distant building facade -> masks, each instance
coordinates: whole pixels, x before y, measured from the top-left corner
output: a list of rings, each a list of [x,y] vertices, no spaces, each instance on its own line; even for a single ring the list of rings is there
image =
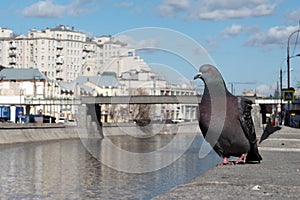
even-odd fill
[[[17,69],[37,69],[46,77],[50,80],[44,87],[43,98],[52,98],[56,97],[64,99],[75,99],[77,94],[94,96],[99,95],[109,96],[132,95],[195,95],[194,91],[191,87],[184,88],[180,86],[175,86],[171,84],[161,75],[154,73],[148,65],[143,59],[136,55],[135,49],[129,48],[126,43],[117,40],[109,35],[100,36],[91,38],[85,33],[76,30],[72,27],[59,25],[54,28],[47,28],[40,30],[33,29],[28,31],[28,36],[22,35],[15,35],[11,29],[0,28],[0,65],[8,68]],[[196,119],[196,110],[195,106],[181,105],[157,105],[152,110],[152,117],[161,117],[170,119],[183,118],[190,120]],[[76,111],[69,106],[62,106],[59,108],[55,108],[55,113],[67,116],[72,116]],[[53,108],[45,106],[42,111],[53,115]],[[117,109],[106,106],[103,110],[105,115],[112,113],[111,109]],[[5,88],[7,83],[3,83],[0,89],[2,93],[6,91]],[[110,119],[115,121],[121,117],[114,116]],[[124,107],[119,109],[127,110]],[[51,85],[50,89],[46,86]]]
[[[130,70],[130,68],[141,67],[147,68],[147,64],[137,56],[135,56],[135,51],[126,47],[126,44],[119,41],[115,41],[111,36],[102,36],[93,38],[89,38],[87,34],[76,30],[72,27],[59,25],[54,28],[47,28],[43,30],[39,30],[33,29],[28,31],[28,36],[22,35],[15,36],[12,30],[0,28],[0,64],[6,67],[13,68],[37,68],[50,79],[55,80],[70,82],[80,75],[98,75],[106,71],[116,71],[118,76],[124,71]]]
[[[50,99],[52,94],[56,93],[58,97],[59,92],[58,90],[54,91],[52,89],[56,89],[50,79],[43,74],[37,69],[23,69],[5,68],[0,71],[0,106],[10,106],[12,113],[15,112],[15,107],[25,107],[23,115],[38,114],[45,114],[54,115],[54,111],[50,114],[48,111],[50,106],[36,105],[35,106],[23,105],[26,103],[26,99],[33,100],[41,99],[42,100],[46,99]],[[15,114],[12,114],[11,117],[11,122],[17,120],[14,118]]]

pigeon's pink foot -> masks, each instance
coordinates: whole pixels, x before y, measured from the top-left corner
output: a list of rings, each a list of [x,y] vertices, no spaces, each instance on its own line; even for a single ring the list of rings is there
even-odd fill
[[[242,154],[241,157],[238,158],[235,162],[235,164],[245,164],[246,162],[247,154]]]
[[[218,166],[227,165],[232,165],[235,163],[233,162],[228,161],[227,157],[224,157],[223,160],[223,162],[219,163]]]

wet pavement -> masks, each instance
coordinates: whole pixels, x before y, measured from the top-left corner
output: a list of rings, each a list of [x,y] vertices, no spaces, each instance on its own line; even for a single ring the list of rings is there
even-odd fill
[[[181,185],[166,193],[155,198],[156,200],[171,199],[273,199],[300,199],[300,129],[296,129],[283,126],[281,130],[274,133],[266,140],[259,145],[259,150],[263,158],[262,162],[258,164],[233,165],[229,166],[219,166],[212,169],[200,176],[195,178],[189,183]],[[257,132],[261,132],[261,130],[257,130]]]

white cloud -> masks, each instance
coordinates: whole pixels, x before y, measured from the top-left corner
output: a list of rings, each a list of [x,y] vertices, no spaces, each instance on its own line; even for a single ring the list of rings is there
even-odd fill
[[[160,15],[167,17],[174,16],[181,12],[185,11],[186,18],[198,19],[211,20],[221,20],[237,18],[256,17],[274,14],[276,7],[276,3],[270,3],[269,0],[239,0],[241,1],[233,0],[206,0],[196,1],[182,0],[178,1],[170,0],[164,0],[161,5],[158,6],[158,11]]]
[[[259,0],[261,1],[255,0],[242,1],[230,0],[209,0],[205,1],[202,1],[197,8],[191,15],[192,18],[210,20],[221,20],[238,18],[255,17],[269,15],[273,14],[276,8],[276,4],[272,4],[265,0]]]
[[[269,30],[265,31],[261,31],[252,36],[245,44],[245,45],[250,46],[260,46],[264,47],[278,45],[286,45],[287,43],[288,38],[292,32],[298,30],[298,26],[289,26],[285,27],[277,26],[273,26],[275,27],[271,27]],[[292,39],[290,42],[292,43]]]
[[[164,0],[162,4],[158,6],[157,10],[160,15],[166,17],[170,17],[176,15],[178,12],[187,10],[190,6],[190,4],[189,0]]]
[[[159,41],[155,39],[151,38],[138,40],[128,35],[122,34],[124,35],[119,35],[115,36],[115,40],[117,40],[123,42],[127,44],[129,48],[140,49],[156,49],[159,43]]]
[[[260,29],[258,26],[249,26],[249,27],[236,24],[234,24],[229,27],[226,27],[221,33],[222,38],[224,38],[226,39],[238,36],[241,34],[252,34],[254,31],[255,33],[261,30]]]
[[[62,5],[54,3],[53,0],[41,0],[36,3],[24,8],[23,13],[24,17],[34,17],[53,18],[57,18],[61,17],[65,15],[77,16],[80,15],[85,14],[91,11],[89,8],[89,10],[84,7],[95,0],[75,0],[71,3],[66,5]]]
[[[52,2],[52,0],[46,0],[44,1],[40,1],[28,7],[23,10],[23,15],[26,17],[39,17],[52,18],[61,17],[65,10],[65,6],[57,5]]]
[[[274,84],[272,86],[264,84],[262,84],[256,87],[256,92],[257,96],[270,96],[272,95],[273,97],[276,88],[277,86],[278,85]]]
[[[287,20],[291,22],[299,22],[300,16],[300,8],[292,12],[288,15]]]
[[[234,24],[230,27],[225,28],[222,32],[222,37],[224,38],[228,38],[239,35],[239,34],[243,32],[243,27],[240,25],[238,25]]]

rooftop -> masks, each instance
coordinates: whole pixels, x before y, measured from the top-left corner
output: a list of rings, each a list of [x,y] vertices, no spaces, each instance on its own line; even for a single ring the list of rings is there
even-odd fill
[[[42,80],[49,81],[51,80],[47,77],[36,68],[5,68],[0,71],[0,80],[17,81],[21,81],[38,80]]]
[[[70,91],[74,91],[75,88],[77,84],[80,86],[82,92],[91,93],[95,90],[93,88],[85,84],[89,82],[99,87],[109,88],[109,87],[113,88],[117,88],[119,85],[119,83],[115,72],[105,72],[100,75],[102,76],[78,76],[73,82],[69,83],[63,82],[59,82],[59,84],[62,90]]]

